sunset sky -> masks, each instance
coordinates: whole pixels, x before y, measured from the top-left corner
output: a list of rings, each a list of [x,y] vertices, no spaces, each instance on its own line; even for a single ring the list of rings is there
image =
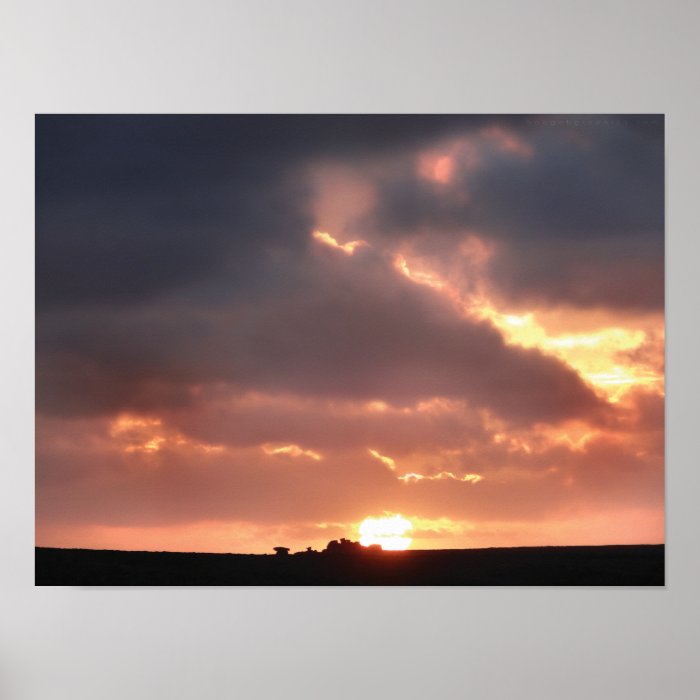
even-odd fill
[[[246,116],[39,116],[36,123],[36,541],[40,546],[199,551],[268,552],[275,546],[323,548],[331,538],[360,539],[366,517],[411,524],[401,530],[415,548],[664,542],[664,148],[663,117],[411,116]]]

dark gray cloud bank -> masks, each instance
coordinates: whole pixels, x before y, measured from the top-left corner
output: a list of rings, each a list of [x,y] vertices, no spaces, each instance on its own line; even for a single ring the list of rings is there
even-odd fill
[[[594,127],[538,126],[534,118],[461,116],[41,116],[37,118],[37,406],[43,412],[72,415],[104,414],[125,410],[153,411],[190,402],[192,386],[225,381],[235,390],[409,402],[436,395],[462,398],[517,423],[597,416],[605,407],[572,370],[537,351],[508,346],[491,326],[458,318],[447,304],[393,273],[388,260],[370,248],[350,258],[313,251],[312,188],[304,169],[320,158],[358,166],[380,156],[408,162],[420,149],[497,125],[529,141],[534,153],[527,159],[493,148],[475,171],[458,168],[450,188],[437,189],[410,168],[395,167],[376,175],[377,205],[362,223],[368,241],[414,240],[426,247],[443,245],[467,227],[502,245],[489,272],[500,294],[522,302],[657,310],[663,303],[663,121],[657,117],[626,117]],[[468,198],[454,198],[455,188],[468,192]]]

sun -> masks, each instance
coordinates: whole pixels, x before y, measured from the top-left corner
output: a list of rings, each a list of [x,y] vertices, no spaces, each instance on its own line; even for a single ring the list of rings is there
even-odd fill
[[[413,539],[406,535],[413,529],[412,522],[398,514],[379,517],[368,517],[359,525],[360,543],[365,546],[378,544],[385,550],[406,550],[410,545]]]

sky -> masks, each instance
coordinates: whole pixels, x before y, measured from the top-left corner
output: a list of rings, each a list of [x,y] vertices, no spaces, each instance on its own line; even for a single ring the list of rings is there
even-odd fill
[[[333,115],[39,115],[36,120],[36,541],[39,546],[218,552],[271,552],[274,546],[323,548],[331,538],[360,539],[371,523],[407,523],[399,534],[413,549],[664,542],[664,124],[661,116]]]

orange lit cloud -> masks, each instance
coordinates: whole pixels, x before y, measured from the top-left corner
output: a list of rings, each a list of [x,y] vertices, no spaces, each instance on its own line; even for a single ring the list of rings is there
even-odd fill
[[[467,474],[462,476],[458,476],[451,472],[447,471],[442,471],[432,475],[425,475],[413,472],[412,471],[397,478],[405,483],[414,483],[419,481],[428,480],[428,481],[446,479],[457,481],[467,482],[475,484],[484,479],[481,475],[475,474]]]
[[[586,332],[567,332],[566,325],[576,328],[580,317],[592,317],[595,312],[577,312],[572,310],[568,319],[560,316],[554,320],[556,325],[547,327],[547,313],[541,314],[538,310],[516,313],[498,309],[496,303],[488,298],[484,279],[478,287],[480,291],[476,293],[462,292],[459,287],[433,270],[415,270],[404,255],[397,253],[394,262],[395,269],[415,284],[427,286],[453,303],[457,311],[468,318],[488,320],[501,332],[508,343],[525,348],[534,348],[563,360],[580,374],[582,378],[603,392],[610,401],[616,402],[628,390],[637,386],[649,386],[662,392],[663,372],[630,361],[632,353],[642,347],[650,335],[663,333],[662,322],[642,320],[643,328],[626,328],[610,324],[609,320],[602,317],[600,325]],[[659,366],[662,359],[662,345],[659,349]],[[545,323],[540,321],[542,315]]]
[[[347,255],[353,255],[358,248],[368,246],[367,242],[363,240],[356,240],[341,244],[327,232],[319,231],[318,230],[313,232],[314,239],[327,246],[341,251]]]
[[[396,469],[396,465],[395,460],[387,456],[381,454],[377,451],[369,448],[368,452],[376,459],[377,459],[387,466],[392,471]]]
[[[500,126],[494,125],[481,130],[481,135],[484,139],[493,143],[501,151],[514,154],[524,158],[531,158],[534,153],[533,147],[512,131]]]
[[[426,154],[420,159],[419,171],[422,176],[430,180],[443,184],[448,184],[451,180],[453,176],[455,168],[455,160],[449,155],[440,155]]]
[[[413,282],[430,287],[437,290],[449,289],[447,282],[443,281],[436,275],[429,272],[412,270],[409,266],[404,256],[400,254],[396,254],[394,261],[395,268],[402,274]]]
[[[263,445],[261,449],[268,455],[289,455],[293,457],[306,457],[319,462],[322,458],[322,455],[314,450],[304,449],[295,444],[291,444],[289,445],[274,446],[272,445]]]
[[[450,185],[454,183],[454,179],[458,172],[472,172],[478,167],[481,158],[478,140],[464,137],[447,141],[440,146],[421,152],[419,156],[417,169],[418,175],[428,181],[441,185]]]
[[[457,481],[476,483],[483,479],[482,475],[474,474],[466,474],[459,477],[450,471],[440,471],[434,474],[424,474],[412,471],[397,476],[398,480],[406,484],[418,482],[424,480],[432,481],[433,480],[449,479]],[[395,460],[390,457],[380,454],[377,450],[369,449],[368,451],[370,455],[384,464],[392,471],[397,471],[397,466]],[[422,409],[418,407],[419,412]]]
[[[138,416],[123,414],[110,423],[109,434],[124,452],[158,453],[163,448],[180,448],[184,446],[208,453],[214,453],[223,451],[224,447],[220,445],[194,441],[181,434],[166,428],[160,418]]]

